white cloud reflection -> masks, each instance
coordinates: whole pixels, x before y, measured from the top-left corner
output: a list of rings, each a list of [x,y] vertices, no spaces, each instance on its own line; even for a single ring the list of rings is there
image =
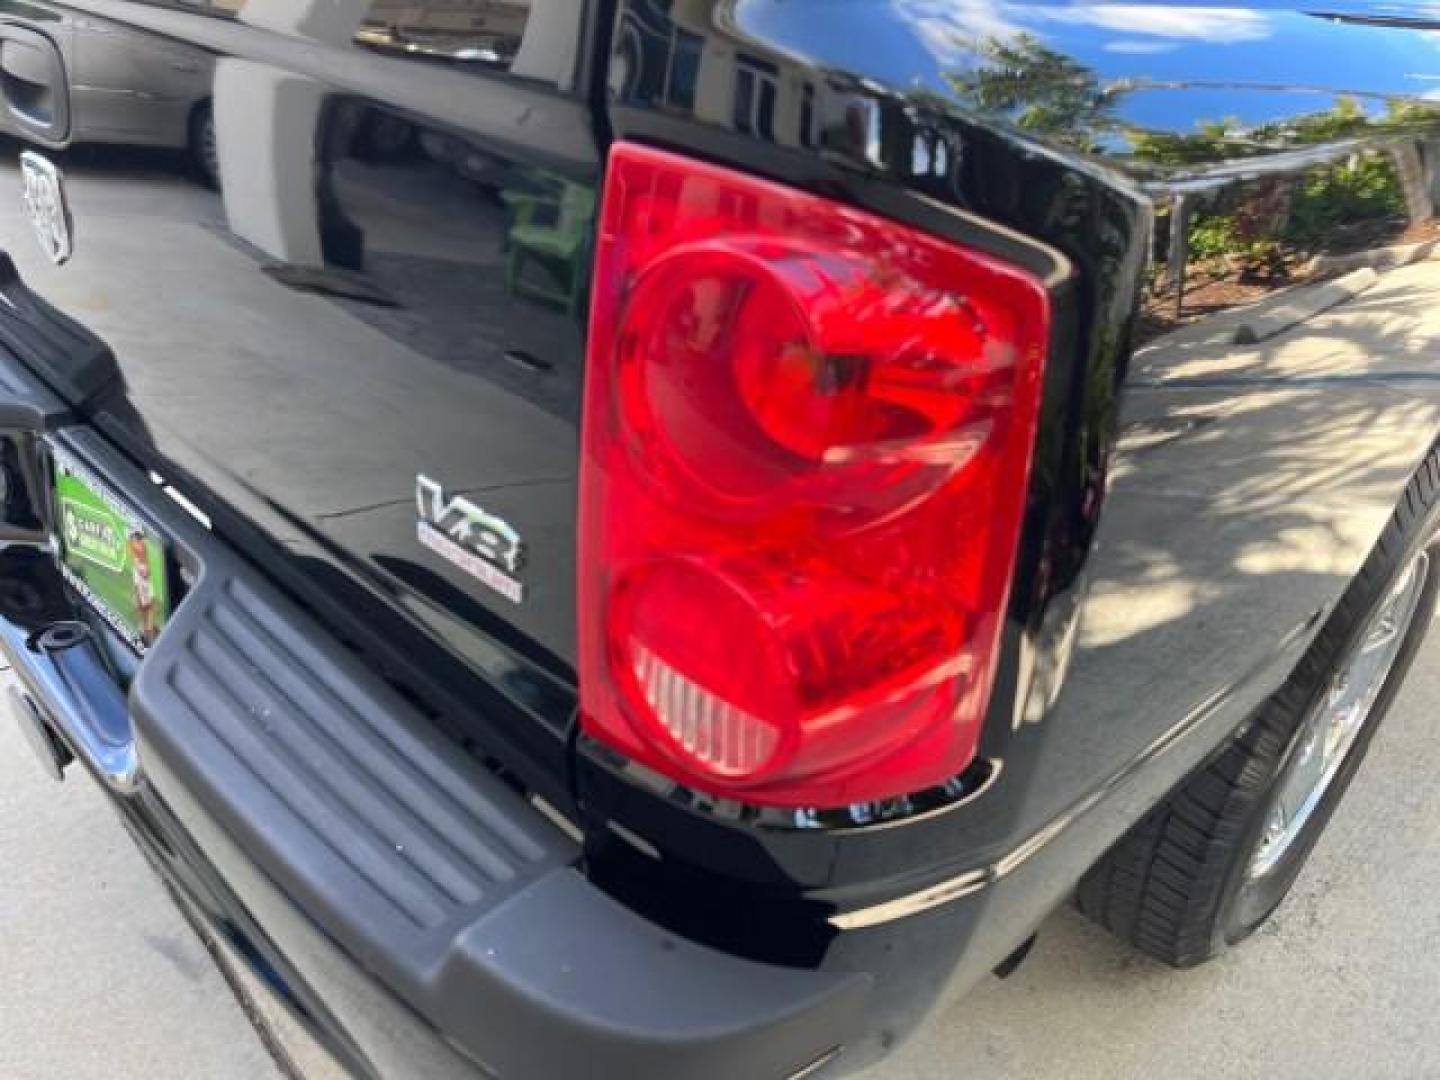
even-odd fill
[[[1001,0],[891,0],[892,4],[907,20],[934,57],[943,63],[951,62],[967,51],[968,42],[987,39],[1008,39],[1022,32],[1024,28],[1007,18],[1002,9],[1014,6]]]
[[[1262,12],[1244,7],[1176,7],[1133,4],[1087,4],[1083,5],[1026,8],[1035,22],[1053,21],[1095,26],[1134,35],[1145,35],[1180,41],[1190,40],[1217,43],[1232,43],[1265,39],[1272,33],[1268,17]]]
[[[1180,47],[1179,43],[1174,41],[1138,39],[1120,39],[1108,42],[1103,46],[1104,50],[1110,53],[1144,55],[1167,53]]]
[[[931,53],[942,63],[949,63],[968,51],[968,44],[985,39],[1008,39],[1024,31],[1044,37],[1045,26],[1054,24],[1085,26],[1117,32],[1126,36],[1104,46],[1111,52],[1155,53],[1177,48],[1188,42],[1235,43],[1262,40],[1272,35],[1273,27],[1265,12],[1245,7],[1200,7],[1118,3],[1031,4],[1006,0],[891,0],[892,5],[908,20]]]

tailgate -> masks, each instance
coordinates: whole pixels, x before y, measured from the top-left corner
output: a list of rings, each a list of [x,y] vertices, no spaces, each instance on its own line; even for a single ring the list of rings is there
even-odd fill
[[[585,5],[548,5],[543,19],[511,6],[505,19],[437,21],[428,7],[375,4],[370,11],[295,20],[256,3],[236,17],[218,6],[202,15],[136,6],[120,26],[58,5],[97,82],[70,96],[70,149],[45,153],[61,166],[74,256],[58,266],[35,241],[13,158],[0,171],[0,246],[13,255],[25,284],[103,342],[51,351],[44,374],[57,389],[255,559],[300,591],[351,639],[390,658],[382,663],[456,701],[473,702],[475,677],[559,735],[573,710],[573,566],[577,424],[597,157],[576,63]],[[87,123],[95,98],[129,102],[123,122]],[[191,86],[177,125],[173,72],[180,63]],[[165,74],[166,94],[148,85]]]

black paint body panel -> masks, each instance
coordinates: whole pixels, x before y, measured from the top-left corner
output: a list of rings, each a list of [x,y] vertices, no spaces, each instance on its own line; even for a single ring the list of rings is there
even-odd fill
[[[71,144],[58,150],[76,225],[74,259],[50,266],[19,213],[0,215],[0,240],[20,276],[0,274],[0,294],[32,304],[33,319],[0,310],[0,337],[111,444],[207,515],[217,537],[269,577],[475,760],[579,823],[588,877],[646,917],[700,943],[760,961],[873,977],[879,990],[845,1063],[878,1055],[941,997],[967,988],[1023,941],[1105,849],[1211,752],[1279,685],[1374,542],[1399,492],[1440,431],[1440,385],[1426,366],[1437,341],[1423,315],[1440,293],[1419,262],[1274,341],[1238,345],[1228,308],[1297,285],[1310,260],[1425,235],[1439,196],[1440,118],[1425,102],[1423,9],[1344,4],[1321,16],[1276,3],[1227,11],[1179,4],[951,5],[912,0],[511,0],[458,4],[49,1],[0,5],[0,17],[53,37],[71,69]],[[845,808],[841,821],[755,815],[644,779],[575,733],[575,503],[593,227],[606,148],[618,138],[679,150],[854,204],[1026,266],[1051,288],[1054,313],[1038,443],[1000,672],[980,749],[994,779],[956,805]],[[416,542],[416,476],[425,475],[504,520],[525,540],[524,603],[508,599]],[[830,920],[954,885],[954,898],[919,914],[849,930]],[[138,91],[122,123],[85,117],[125,90]],[[18,180],[0,171],[0,202],[18,207]],[[155,85],[166,65],[187,79]]]

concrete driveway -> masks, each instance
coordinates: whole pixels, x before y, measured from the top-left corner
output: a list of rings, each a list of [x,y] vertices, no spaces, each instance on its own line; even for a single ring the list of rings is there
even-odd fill
[[[1180,973],[1135,954],[1068,908],[1049,919],[1029,960],[1006,981],[991,980],[947,1012],[932,1017],[912,1042],[864,1080],[934,1080],[975,1076],[987,1080],[1159,1078],[1178,1080],[1229,1078],[1412,1080],[1440,1076],[1440,901],[1440,740],[1440,627],[1435,627],[1345,800],[1291,895],[1270,923],[1242,946],[1207,966]]]
[[[96,786],[75,768],[62,786],[43,775],[8,711],[0,714],[0,1001],[0,1080],[270,1080],[280,1075],[217,968],[130,841]]]
[[[1409,684],[1372,748],[1370,758],[1297,888],[1273,922],[1245,946],[1206,968],[1176,974],[1129,952],[1067,909],[1050,918],[1029,961],[1008,981],[989,981],[947,1013],[933,1017],[916,1039],[866,1080],[1163,1078],[1416,1078],[1440,1075],[1440,1023],[1434,1004],[1440,981],[1440,894],[1440,747],[1435,738],[1440,700],[1440,633],[1422,651]],[[92,785],[75,773],[62,788],[44,779],[6,716],[0,724],[0,1068],[0,1080],[267,1079],[280,1076],[221,978]]]

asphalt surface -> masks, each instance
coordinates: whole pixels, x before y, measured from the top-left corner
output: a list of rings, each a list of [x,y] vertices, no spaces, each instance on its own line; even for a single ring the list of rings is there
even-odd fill
[[[1440,787],[1433,782],[1440,765],[1435,719],[1440,703],[1440,632],[1428,641],[1362,772],[1290,899],[1258,936],[1209,967],[1174,973],[1126,950],[1067,909],[1050,918],[1030,959],[1008,981],[990,980],[948,1012],[932,1018],[914,1040],[864,1080],[1157,1078],[1419,1078],[1440,1076],[1440,1019],[1434,1006],[1440,971]],[[79,774],[59,786],[42,775],[8,715],[0,720],[0,1080],[231,1080],[280,1076],[206,952],[137,854],[96,788]]]

